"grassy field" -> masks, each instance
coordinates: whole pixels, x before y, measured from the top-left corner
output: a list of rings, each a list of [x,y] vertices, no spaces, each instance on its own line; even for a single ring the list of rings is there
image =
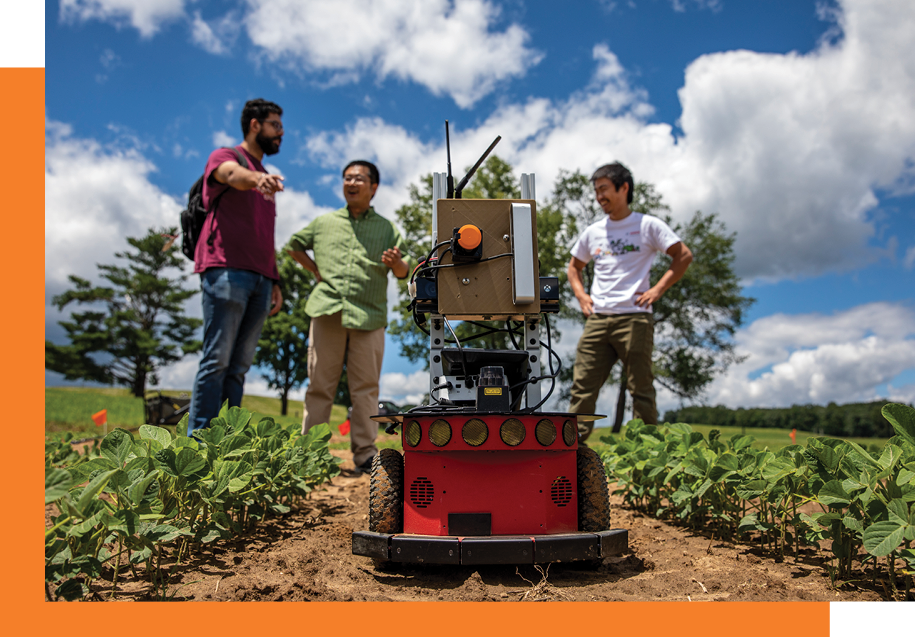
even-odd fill
[[[144,423],[144,400],[131,396],[128,389],[107,388],[47,387],[46,392],[46,435],[70,431],[77,437],[93,437],[102,435],[103,427],[97,427],[91,419],[91,415],[103,409],[108,409],[108,429],[120,427],[134,430]],[[242,406],[255,414],[255,419],[264,416],[271,416],[278,422],[285,424],[301,423],[302,405],[297,401],[289,401],[289,415],[280,416],[280,400],[274,397],[254,396],[243,397]],[[774,450],[791,444],[789,431],[780,429],[748,428],[743,432],[755,438],[754,447]],[[332,411],[330,422],[335,434],[330,448],[343,449],[349,448],[349,440],[338,435],[336,427],[346,419],[346,407],[335,405]],[[606,449],[606,445],[600,442],[601,437],[610,435],[609,428],[596,428],[588,443],[599,452]],[[400,448],[400,435],[390,436],[380,432],[377,444],[381,447]],[[867,449],[871,444],[881,448],[887,439],[869,438],[850,438]],[[742,432],[740,427],[718,427],[724,440]],[[805,445],[808,438],[817,436],[813,433],[797,431],[796,444]],[[690,425],[707,437],[713,427],[704,425]],[[188,390],[161,390],[164,395],[176,395],[187,394]]]
[[[144,401],[131,395],[129,389],[107,388],[47,387],[46,392],[45,417],[45,433],[53,435],[71,431],[77,438],[99,437],[103,436],[104,428],[96,425],[91,419],[91,415],[103,409],[108,409],[108,431],[115,428],[136,429],[145,421]],[[301,424],[303,406],[297,401],[290,401],[288,407],[289,415],[280,416],[281,404],[280,398],[245,395],[242,401],[242,407],[253,412],[255,421],[266,415],[283,424]],[[349,449],[349,440],[337,440],[336,427],[346,419],[347,408],[336,404],[331,411],[330,423],[334,429],[335,439],[331,443],[331,448]],[[400,447],[400,436],[389,436],[380,433],[378,447]],[[162,390],[163,395],[176,396],[188,394],[188,390]]]

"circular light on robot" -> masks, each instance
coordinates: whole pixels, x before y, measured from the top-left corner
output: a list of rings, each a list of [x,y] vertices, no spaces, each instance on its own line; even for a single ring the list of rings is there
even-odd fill
[[[563,425],[563,441],[568,446],[572,446],[575,442],[577,438],[577,426],[574,420],[566,420]]]
[[[482,239],[481,231],[477,226],[470,224],[466,224],[459,229],[460,237],[458,243],[460,247],[466,250],[471,251],[475,250],[480,244]]]
[[[557,435],[555,426],[553,422],[547,419],[543,419],[538,422],[535,429],[535,437],[540,444],[544,446],[548,446],[555,442]]]
[[[441,447],[447,445],[451,438],[452,432],[450,424],[444,420],[440,419],[435,421],[430,425],[429,432],[429,440],[436,446]]]
[[[482,445],[488,438],[488,427],[482,420],[475,418],[467,421],[462,428],[462,439],[469,445],[475,447]]]
[[[500,428],[500,437],[505,444],[511,446],[518,446],[525,438],[525,428],[519,419],[511,418],[503,422]]]
[[[406,428],[404,437],[407,444],[411,447],[416,447],[420,441],[422,436],[421,425],[415,420],[409,422]]]

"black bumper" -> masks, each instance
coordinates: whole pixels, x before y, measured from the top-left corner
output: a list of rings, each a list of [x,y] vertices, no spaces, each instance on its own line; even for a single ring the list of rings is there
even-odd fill
[[[465,565],[500,564],[524,564],[594,560],[624,553],[628,548],[628,531],[620,528],[594,533],[576,533],[549,535],[519,536],[485,536],[465,537],[375,533],[367,531],[357,531],[352,534],[352,554],[395,562]]]

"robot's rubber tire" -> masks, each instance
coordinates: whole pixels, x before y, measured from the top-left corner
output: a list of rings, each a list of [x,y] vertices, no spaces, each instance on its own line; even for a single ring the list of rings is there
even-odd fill
[[[577,451],[578,506],[579,516],[579,531],[584,532],[596,532],[610,529],[610,513],[609,482],[603,465],[598,454],[592,449],[580,446]]]
[[[391,534],[403,532],[403,499],[404,495],[403,478],[403,470],[404,466],[403,457],[399,452],[393,449],[382,449],[373,459],[370,478],[369,511],[369,530],[373,532]]]

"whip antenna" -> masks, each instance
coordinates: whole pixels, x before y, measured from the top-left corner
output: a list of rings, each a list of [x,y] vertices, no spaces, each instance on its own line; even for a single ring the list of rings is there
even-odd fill
[[[445,120],[446,138],[447,166],[447,191],[446,198],[450,199],[454,197],[454,179],[452,175],[451,159],[450,154],[450,146],[449,123],[447,119]]]
[[[457,186],[454,196],[457,200],[461,198],[461,193],[464,187],[489,154],[501,139],[501,136],[497,136],[493,142],[467,174]]]

